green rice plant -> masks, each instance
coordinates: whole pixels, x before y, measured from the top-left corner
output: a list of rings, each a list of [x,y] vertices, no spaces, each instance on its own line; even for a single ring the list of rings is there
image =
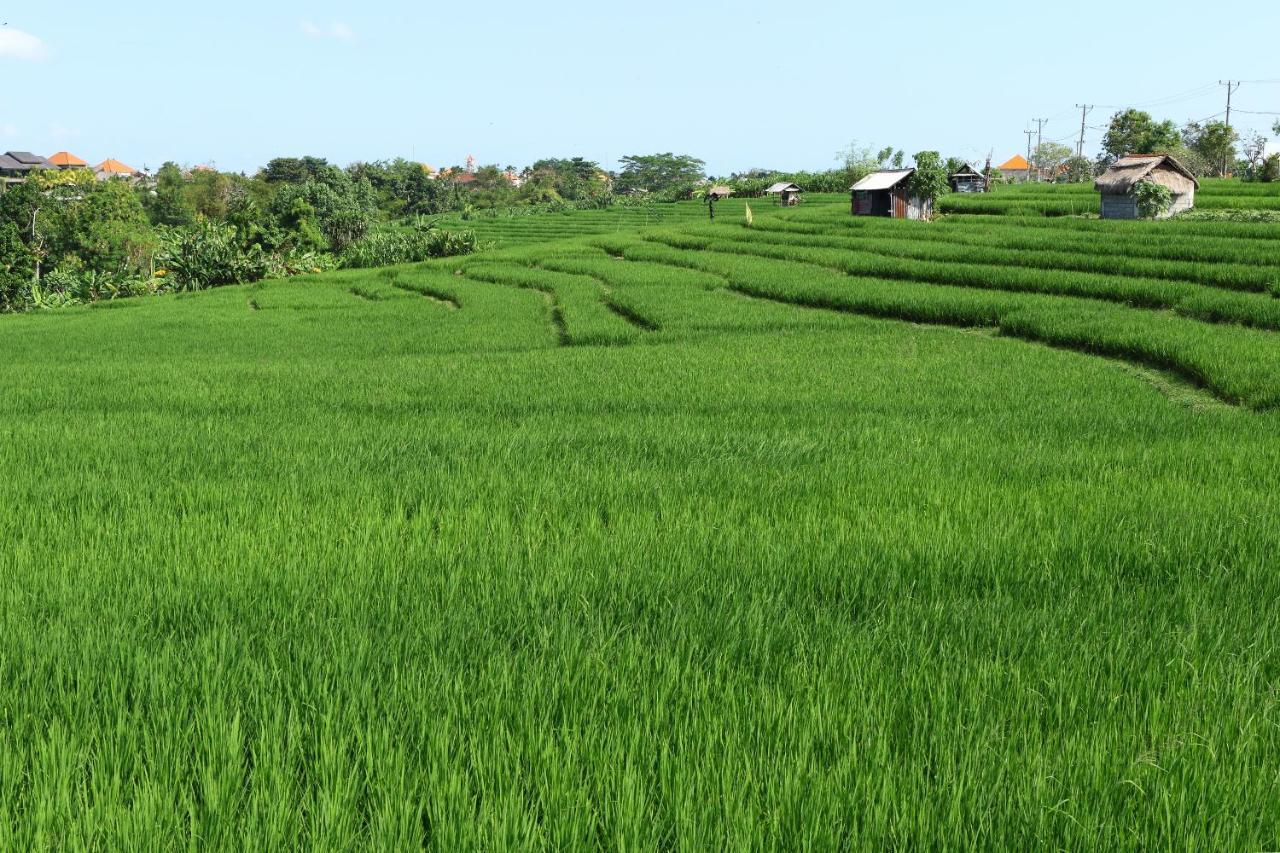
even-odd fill
[[[987,263],[968,263],[913,260],[908,250],[901,255],[835,249],[740,239],[728,234],[705,238],[695,230],[676,235],[654,232],[650,238],[676,247],[738,253],[810,264],[841,270],[848,275],[1020,292],[1039,293],[1100,299],[1148,309],[1165,309],[1208,322],[1229,322],[1261,329],[1280,330],[1280,303],[1268,295],[1223,291],[1191,283],[1103,275],[1041,268],[1030,269]]]
[[[1275,243],[1250,223],[1121,223],[969,216],[923,228],[896,222],[848,226],[847,200],[810,200],[797,211],[762,210],[750,233],[727,216],[713,229],[678,204],[660,222],[593,211],[525,217],[571,224],[466,258],[327,274],[0,319],[0,845],[15,849],[305,849],[936,849],[965,844],[984,849],[1274,849],[1280,842],[1272,764],[1280,749],[1275,683],[1280,633],[1275,483],[1280,473],[1280,352],[1278,335],[1095,298],[871,276],[874,263],[905,275],[949,265],[1000,277],[1034,270],[988,253],[1005,241],[1067,266],[1088,247],[1217,253]],[[619,345],[564,347],[551,315],[562,310],[565,332]],[[1215,298],[1253,295],[1198,286],[1180,299]],[[1062,286],[1084,273],[1047,264],[1041,272]],[[987,263],[947,260],[968,240]],[[859,277],[828,267],[842,257],[869,265]],[[615,313],[623,305],[659,328],[651,332]]]
[[[1268,267],[1239,264],[1210,264],[1138,257],[1122,254],[1124,247],[1116,246],[1117,252],[1087,252],[1084,244],[1076,251],[1064,251],[1065,245],[1058,248],[1031,248],[1037,241],[968,232],[944,234],[938,236],[887,232],[864,235],[855,231],[841,233],[778,231],[752,239],[760,242],[833,248],[846,248],[896,257],[1097,273],[1107,275],[1197,283],[1226,289],[1265,292],[1280,276],[1280,262]],[[741,234],[716,232],[732,239],[747,239]],[[1021,243],[1016,249],[1009,246],[1010,242]],[[701,230],[693,233],[710,235],[709,231]],[[1038,245],[1053,246],[1047,241]]]
[[[538,290],[546,296],[551,320],[557,329],[563,343],[567,345],[594,346],[618,345],[635,342],[643,328],[631,317],[609,308],[599,282],[588,277],[526,267],[511,263],[470,263],[464,267],[466,276],[474,280]]]

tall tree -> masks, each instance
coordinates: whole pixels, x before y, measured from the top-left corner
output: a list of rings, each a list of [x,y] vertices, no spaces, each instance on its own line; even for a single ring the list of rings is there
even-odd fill
[[[1211,121],[1206,123],[1188,122],[1182,130],[1182,140],[1187,149],[1199,156],[1209,174],[1221,176],[1230,170],[1236,156],[1235,145],[1239,138],[1236,131],[1222,121]]]
[[[1049,180],[1053,179],[1059,167],[1068,161],[1073,155],[1073,151],[1069,146],[1054,142],[1042,142],[1036,149],[1033,155],[1033,164],[1037,170],[1050,176]]]
[[[685,184],[691,184],[705,178],[705,162],[689,155],[677,155],[669,153],[625,156],[619,161],[622,167],[618,181],[619,188],[624,191],[638,189],[659,192]]]
[[[263,179],[270,183],[286,183],[299,184],[311,179],[318,179],[326,169],[332,168],[325,159],[309,156],[299,158],[287,157],[272,159],[262,171]]]
[[[948,174],[938,151],[921,151],[915,155],[915,171],[910,178],[909,187],[912,194],[934,203],[948,188]]]
[[[1144,153],[1161,153],[1180,147],[1182,142],[1177,126],[1171,121],[1156,122],[1149,113],[1134,109],[1128,109],[1113,116],[1102,141],[1103,152],[1099,159],[1106,166],[1125,156]]]

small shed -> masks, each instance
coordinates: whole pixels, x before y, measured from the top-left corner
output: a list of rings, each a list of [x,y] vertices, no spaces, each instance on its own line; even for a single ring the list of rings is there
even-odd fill
[[[1095,189],[1101,193],[1101,218],[1106,219],[1139,219],[1139,210],[1133,190],[1141,182],[1146,181],[1164,185],[1171,190],[1173,197],[1170,207],[1156,218],[1167,218],[1194,207],[1195,193],[1200,186],[1193,174],[1174,158],[1165,154],[1128,155],[1117,161],[1095,182]]]
[[[933,211],[932,201],[909,193],[909,180],[916,170],[909,168],[879,171],[866,176],[851,187],[851,213],[856,216],[874,216],[915,220],[930,219]]]
[[[730,187],[721,185],[711,187],[707,192],[706,197],[712,201],[719,201],[727,198],[731,196],[733,191]]]
[[[970,165],[966,164],[949,176],[949,183],[952,191],[956,193],[980,193],[986,191],[986,180],[983,174],[979,172]]]
[[[800,198],[802,191],[800,187],[794,183],[786,182],[778,182],[768,188],[765,192],[766,195],[778,195],[781,206],[795,206],[800,202]]]

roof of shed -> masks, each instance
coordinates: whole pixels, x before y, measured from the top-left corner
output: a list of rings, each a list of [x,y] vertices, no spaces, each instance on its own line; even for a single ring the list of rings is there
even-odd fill
[[[982,177],[981,173],[969,164],[965,164],[951,175],[952,178],[962,176],[971,176]]]
[[[771,186],[766,190],[766,194],[780,193],[786,191],[801,191],[801,188],[796,184],[789,182],[778,182]]]
[[[1197,189],[1199,184],[1195,177],[1189,170],[1173,157],[1165,154],[1144,154],[1126,156],[1117,161],[1101,176],[1095,181],[1095,189],[1106,194],[1125,194],[1136,184],[1146,178],[1159,167],[1166,166],[1190,179]]]
[[[882,170],[866,176],[851,187],[851,191],[880,191],[892,189],[912,175],[916,171],[913,167],[906,169]]]
[[[731,195],[733,191],[730,187],[722,185],[712,186],[708,191],[708,194]]]

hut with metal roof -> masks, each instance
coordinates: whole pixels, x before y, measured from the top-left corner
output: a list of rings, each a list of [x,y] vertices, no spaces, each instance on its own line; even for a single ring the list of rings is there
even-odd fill
[[[966,164],[948,177],[951,190],[956,193],[980,193],[986,191],[986,180],[983,174],[979,172],[970,165]]]
[[[866,176],[851,187],[851,213],[856,216],[874,216],[915,220],[931,219],[933,211],[932,200],[915,195],[910,190],[910,178],[917,171],[913,168],[878,171]]]
[[[778,195],[780,206],[793,206],[798,204],[801,200],[802,189],[797,184],[789,182],[779,182],[774,184],[765,190],[765,195]]]
[[[1095,182],[1095,189],[1101,193],[1101,215],[1103,219],[1138,219],[1140,215],[1134,189],[1141,182],[1151,182],[1168,187],[1172,193],[1172,201],[1168,209],[1158,214],[1156,218],[1167,218],[1194,207],[1195,193],[1200,186],[1194,175],[1176,159],[1166,154],[1128,155],[1117,161]]]

